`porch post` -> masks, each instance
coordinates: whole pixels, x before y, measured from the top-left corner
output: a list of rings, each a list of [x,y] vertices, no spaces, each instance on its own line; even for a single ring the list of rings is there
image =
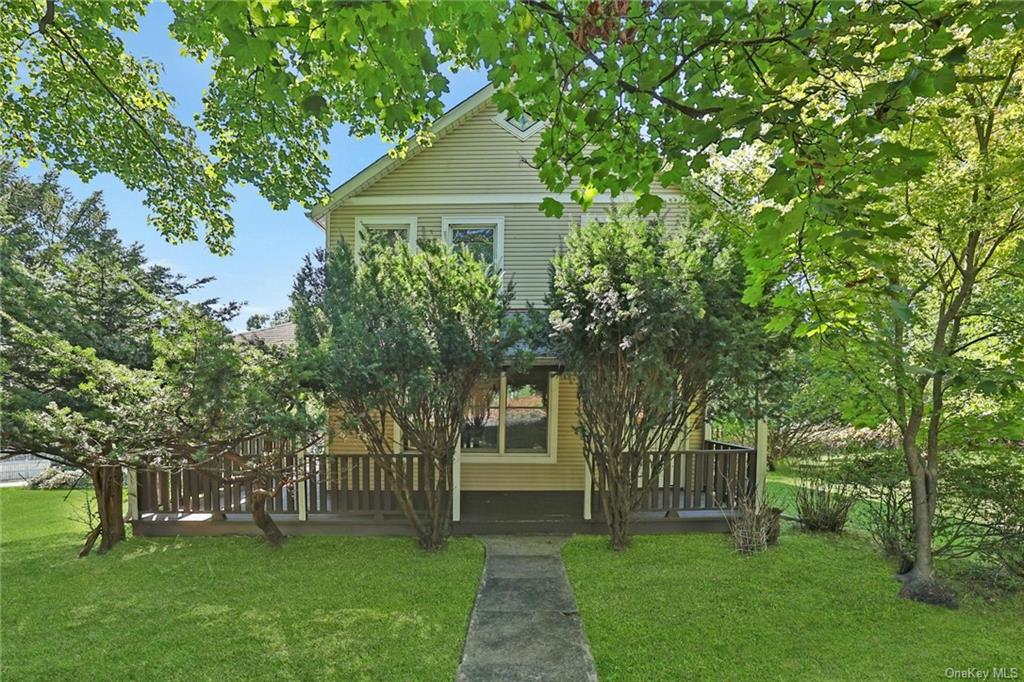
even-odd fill
[[[296,498],[298,517],[300,521],[308,521],[307,498],[307,482],[308,464],[305,450],[297,455],[296,464]]]
[[[461,518],[461,430],[460,432],[453,457],[452,512],[452,518],[453,522],[458,522]]]
[[[764,497],[766,490],[767,458],[768,450],[768,435],[767,424],[764,419],[758,419],[756,423],[755,432],[755,446],[756,450],[755,457],[755,499],[758,506]]]
[[[128,495],[128,505],[127,518],[130,520],[139,520],[138,491],[138,485],[137,470],[131,466],[126,469],[126,484]]]
[[[584,472],[584,499],[583,518],[588,521],[592,519],[592,474],[589,466],[585,461]]]

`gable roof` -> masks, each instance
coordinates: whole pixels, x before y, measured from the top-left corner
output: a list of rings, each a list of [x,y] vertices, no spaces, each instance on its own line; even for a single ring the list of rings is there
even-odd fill
[[[412,140],[409,144],[408,150],[404,157],[394,157],[387,153],[332,191],[328,200],[316,206],[307,214],[310,219],[323,229],[323,218],[329,211],[349,197],[383,176],[395,170],[429,145],[422,145]],[[451,130],[461,121],[487,103],[495,91],[494,85],[488,84],[446,112],[433,123],[430,129],[437,140]]]

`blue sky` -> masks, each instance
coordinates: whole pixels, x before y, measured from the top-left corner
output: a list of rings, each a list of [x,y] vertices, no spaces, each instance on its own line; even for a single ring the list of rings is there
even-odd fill
[[[85,184],[74,173],[64,172],[61,179],[80,199],[94,191],[102,191],[110,214],[110,222],[125,242],[141,242],[150,260],[190,277],[216,276],[216,280],[207,286],[199,297],[215,296],[223,300],[245,301],[247,305],[232,326],[240,329],[252,313],[268,313],[287,306],[293,277],[305,254],[323,244],[324,233],[307,219],[302,208],[295,204],[285,211],[276,211],[251,187],[233,187],[236,198],[231,211],[236,225],[232,256],[220,257],[211,254],[202,242],[174,245],[167,243],[159,233],[146,222],[147,213],[140,193],[127,190],[117,178],[104,174]],[[176,114],[188,123],[200,109],[202,92],[210,80],[207,67],[179,55],[179,45],[169,36],[168,27],[173,14],[163,3],[154,3],[140,23],[139,33],[124,36],[131,54],[152,59],[164,67],[162,86],[176,99]],[[344,128],[339,127],[332,136],[330,147],[330,187],[340,184],[387,151],[387,146],[378,138],[351,139]],[[446,103],[451,107],[484,85],[485,77],[479,73],[461,73],[453,77]],[[37,162],[27,168],[30,175],[38,177],[43,169]]]

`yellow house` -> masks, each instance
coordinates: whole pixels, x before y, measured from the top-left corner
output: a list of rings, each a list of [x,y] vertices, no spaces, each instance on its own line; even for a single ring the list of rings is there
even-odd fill
[[[548,193],[531,164],[544,124],[524,117],[514,120],[498,110],[492,100],[493,89],[488,85],[447,112],[432,128],[436,138],[430,146],[413,145],[405,158],[382,157],[333,191],[328,201],[311,212],[311,218],[324,230],[327,249],[346,241],[357,255],[366,233],[385,231],[415,247],[417,240],[436,239],[472,247],[515,283],[513,309],[542,304],[548,288],[549,265],[572,225],[601,219],[613,200],[599,195],[586,215],[566,195],[558,197],[567,206],[562,218],[547,218],[537,207]],[[496,376],[467,415],[467,429],[457,461],[455,519],[532,520],[538,513],[592,519],[591,483],[575,427],[577,403],[573,377],[562,374],[556,359],[541,357],[527,376]],[[663,217],[670,223],[687,219],[679,193],[666,187],[660,191],[666,206]],[[332,437],[327,453],[334,455],[358,454],[366,449],[357,436]],[[694,421],[687,446],[695,450],[705,449],[703,415]]]
[[[544,123],[508,117],[492,103],[493,89],[488,85],[435,121],[431,146],[413,145],[404,158],[382,157],[333,191],[329,199],[309,214],[324,233],[328,250],[346,241],[358,256],[364,234],[386,232],[415,248],[419,240],[435,239],[470,246],[514,283],[513,309],[542,304],[548,288],[549,263],[573,225],[601,219],[613,203],[610,197],[599,195],[586,215],[565,195],[560,197],[566,208],[563,218],[545,217],[538,206],[549,193],[531,165]],[[556,357],[538,357],[528,374],[514,376],[504,371],[483,385],[467,412],[465,430],[454,462],[452,515],[454,532],[542,532],[546,530],[603,530],[599,506],[577,432],[576,381],[562,370]],[[400,517],[386,479],[357,435],[332,432],[325,453],[308,458],[301,485],[284,491],[271,506],[285,532],[404,532],[407,527]],[[723,508],[736,484],[753,485],[765,468],[752,449],[706,441],[703,414],[694,418],[685,448],[675,455],[638,512],[650,522],[647,529],[724,528]],[[167,497],[139,490],[151,513],[210,511],[224,520],[245,509],[244,494],[212,489],[207,496],[179,493],[185,505],[177,505],[173,487],[169,505],[151,501]],[[663,187],[664,218],[669,224],[687,219],[678,191]],[[396,429],[394,451],[414,473],[419,465],[416,453],[406,451]],[[291,329],[286,325],[261,332],[272,342],[286,342]],[[188,491],[189,482],[183,478],[176,490]]]

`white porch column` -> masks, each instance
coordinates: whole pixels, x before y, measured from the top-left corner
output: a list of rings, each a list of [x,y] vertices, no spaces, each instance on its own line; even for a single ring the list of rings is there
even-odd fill
[[[126,484],[128,496],[128,501],[127,520],[139,520],[138,491],[138,485],[137,470],[129,466],[126,470]]]
[[[759,505],[764,496],[766,491],[767,457],[768,451],[768,433],[767,424],[764,419],[758,419],[756,423],[755,433],[756,463],[755,482],[755,490],[756,500]]]
[[[453,522],[458,522],[461,518],[461,432],[460,432],[453,457],[452,500],[452,518]]]
[[[588,521],[592,519],[592,485],[593,481],[590,467],[585,461],[584,472],[584,499],[583,518]]]
[[[307,521],[308,517],[307,500],[307,483],[308,463],[306,459],[306,453],[302,452],[296,458],[296,480],[295,487],[298,516],[300,521]]]

